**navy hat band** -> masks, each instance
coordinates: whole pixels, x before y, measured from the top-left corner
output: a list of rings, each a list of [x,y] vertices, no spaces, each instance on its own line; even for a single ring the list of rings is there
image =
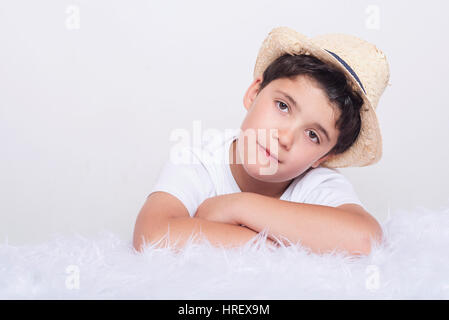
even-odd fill
[[[358,76],[348,64],[336,54],[326,49],[324,49],[337,59],[350,73],[356,80],[362,89],[365,94],[366,94],[366,92]]]

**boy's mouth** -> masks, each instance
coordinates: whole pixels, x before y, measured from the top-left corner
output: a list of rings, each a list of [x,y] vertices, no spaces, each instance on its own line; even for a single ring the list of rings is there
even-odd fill
[[[257,141],[257,143],[259,146],[265,153],[267,157],[271,157],[271,158],[279,163],[281,163],[277,157],[272,154],[271,153],[269,149],[264,147]]]

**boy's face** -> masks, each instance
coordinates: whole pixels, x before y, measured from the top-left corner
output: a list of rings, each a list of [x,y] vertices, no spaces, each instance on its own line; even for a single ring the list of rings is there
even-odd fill
[[[310,78],[303,76],[298,76],[292,80],[285,78],[277,79],[271,82],[259,93],[259,88],[262,78],[257,78],[250,86],[244,96],[244,104],[247,114],[240,128],[241,132],[237,145],[237,151],[240,161],[249,175],[259,180],[270,182],[280,182],[293,179],[301,174],[311,167],[317,167],[331,155],[325,156],[336,144],[339,131],[334,127],[339,115],[338,109],[331,105],[324,91]],[[278,168],[270,175],[260,174],[260,168],[266,168],[273,165],[273,160]],[[255,148],[257,155],[257,160],[249,160],[248,148]],[[246,130],[254,133],[255,139],[242,138]],[[264,156],[263,147],[270,150],[271,154],[279,160]],[[292,98],[296,104],[285,96],[283,92]],[[327,133],[328,138],[324,132],[320,130],[320,125]],[[257,144],[262,145],[260,150]]]

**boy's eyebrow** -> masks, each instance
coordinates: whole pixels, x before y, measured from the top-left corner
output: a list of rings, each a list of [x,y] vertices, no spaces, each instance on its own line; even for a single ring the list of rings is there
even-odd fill
[[[297,112],[301,112],[301,109],[299,105],[291,96],[284,92],[280,90],[276,90],[274,91],[281,94],[299,111]],[[328,141],[330,141],[329,135],[325,128],[318,123],[316,122],[312,124],[312,125],[316,126],[318,130],[322,132],[325,136]]]

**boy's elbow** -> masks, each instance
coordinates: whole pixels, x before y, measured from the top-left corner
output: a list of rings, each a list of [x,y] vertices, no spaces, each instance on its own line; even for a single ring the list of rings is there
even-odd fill
[[[155,232],[154,231],[156,230],[145,230],[145,232],[142,231],[141,228],[136,227],[134,230],[133,239],[133,248],[138,252],[142,252],[142,251],[147,244],[151,242]]]
[[[136,251],[142,252],[147,245],[153,245],[157,248],[163,247],[166,245],[167,229],[171,220],[172,219],[168,219],[161,222],[155,223],[140,224],[136,225],[134,230],[133,241],[133,246]]]
[[[362,238],[362,253],[365,255],[369,255],[371,252],[373,244],[379,244],[382,242],[383,238],[383,232],[381,226],[377,223],[374,224],[374,225],[369,228],[368,229],[365,233]]]
[[[144,241],[144,236],[141,234],[134,231],[133,242],[133,247],[137,252],[141,252],[142,250],[143,245]]]
[[[144,236],[143,232],[144,228],[143,229],[142,223],[139,218],[136,221],[134,228],[133,235],[133,247],[137,252],[141,252],[143,241],[144,243]]]
[[[145,247],[149,244],[153,244],[154,240],[154,238],[158,238],[156,237],[150,237],[150,235],[146,234],[147,235],[141,234],[137,236],[135,234],[133,241],[133,248],[138,252],[142,252],[144,248]]]

